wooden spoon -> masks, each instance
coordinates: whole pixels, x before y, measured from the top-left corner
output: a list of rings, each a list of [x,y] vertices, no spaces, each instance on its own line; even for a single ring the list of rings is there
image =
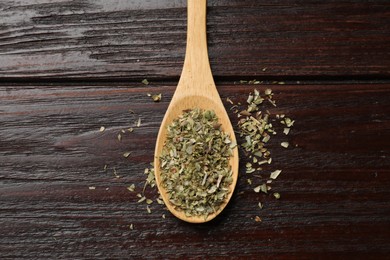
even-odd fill
[[[230,187],[230,192],[226,201],[217,211],[205,218],[205,216],[198,216],[188,217],[181,211],[176,210],[170,202],[166,190],[161,186],[160,171],[160,157],[166,137],[167,126],[171,124],[173,120],[183,113],[183,110],[198,108],[205,110],[214,110],[219,119],[223,131],[229,134],[233,142],[236,142],[234,132],[230,121],[216,88],[211,71],[208,57],[206,33],[206,10],[207,0],[188,0],[188,13],[187,44],[183,70],[176,90],[162,122],[158,135],[156,145],[154,163],[156,183],[162,197],[168,209],[178,218],[191,223],[200,223],[208,221],[214,218],[224,209],[231,197],[237,181],[238,173],[238,151],[237,147],[233,149],[233,155],[230,160],[230,164],[233,172],[233,181]]]

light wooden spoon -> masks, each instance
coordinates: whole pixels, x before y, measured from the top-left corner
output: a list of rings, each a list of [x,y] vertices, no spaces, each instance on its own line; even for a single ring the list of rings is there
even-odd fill
[[[230,160],[230,164],[233,172],[233,181],[230,187],[230,192],[226,201],[217,211],[205,218],[206,216],[188,217],[181,211],[176,210],[170,202],[166,190],[161,186],[160,171],[160,156],[166,139],[167,127],[171,122],[184,112],[182,110],[198,108],[205,110],[214,110],[219,119],[222,129],[229,134],[233,142],[236,142],[234,132],[230,121],[216,88],[211,71],[208,57],[206,33],[206,10],[207,0],[188,0],[188,13],[187,44],[183,70],[177,87],[163,120],[158,134],[155,151],[154,163],[156,183],[162,197],[169,211],[182,220],[193,223],[200,223],[208,221],[214,218],[224,209],[231,197],[237,181],[238,173],[238,151],[237,147],[233,149],[233,155]]]

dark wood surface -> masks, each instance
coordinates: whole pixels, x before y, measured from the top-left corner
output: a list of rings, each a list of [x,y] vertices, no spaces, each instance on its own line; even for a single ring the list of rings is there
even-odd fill
[[[149,215],[145,203],[137,203],[136,193],[128,192],[127,187],[134,182],[141,191],[145,180],[144,170],[153,159],[154,146],[159,126],[179,78],[185,50],[186,16],[186,0],[132,1],[6,0],[0,4],[0,258],[54,259],[105,258],[207,258],[306,259],[353,258],[386,259],[390,252],[390,4],[386,1],[303,1],[209,0],[208,29],[210,60],[218,89],[228,110],[230,105],[225,98],[243,102],[252,89],[273,88],[278,106],[269,108],[272,114],[286,113],[297,121],[287,139],[294,148],[284,149],[277,144],[286,138],[282,135],[274,136],[271,148],[273,163],[265,170],[282,169],[282,174],[272,185],[272,190],[281,194],[280,201],[269,195],[255,193],[248,184],[245,169],[246,158],[241,152],[240,175],[236,191],[226,210],[214,221],[200,225],[189,224],[176,219],[160,205],[153,203]],[[116,138],[121,129],[133,126],[140,116],[143,124],[132,133],[123,135],[121,143]],[[163,93],[162,102],[154,103],[146,93]],[[263,81],[258,86],[238,81],[256,79]],[[147,197],[156,197],[156,190],[147,188]],[[125,151],[133,151],[128,159],[122,156]],[[140,82],[147,77],[151,83],[146,86]],[[229,110],[232,121],[237,122],[236,116]],[[265,204],[263,209],[258,209],[258,202]],[[105,132],[98,132],[101,126],[106,126]],[[254,221],[258,215],[262,222]]]

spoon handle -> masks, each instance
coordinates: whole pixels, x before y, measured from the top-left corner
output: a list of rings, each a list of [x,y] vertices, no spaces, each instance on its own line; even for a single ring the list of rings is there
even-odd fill
[[[176,91],[188,95],[215,95],[219,96],[216,90],[209,62],[207,46],[206,27],[206,12],[207,0],[188,0],[188,8],[187,43],[184,64],[178,87],[179,88],[183,87],[184,88]]]

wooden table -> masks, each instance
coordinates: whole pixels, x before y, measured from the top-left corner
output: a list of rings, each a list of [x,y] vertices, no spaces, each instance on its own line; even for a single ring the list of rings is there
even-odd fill
[[[263,258],[270,259],[389,258],[390,248],[390,5],[388,1],[306,1],[210,0],[208,4],[208,36],[210,60],[216,83],[227,109],[231,106],[225,98],[243,102],[252,90],[271,88],[278,106],[270,110],[271,114],[287,114],[297,121],[287,137],[282,134],[273,137],[272,164],[260,174],[266,177],[270,169],[282,169],[282,174],[272,184],[272,191],[282,194],[278,201],[270,194],[255,193],[247,181],[249,175],[245,173],[246,156],[241,152],[240,177],[232,201],[216,220],[200,225],[188,224],[177,219],[155,202],[150,206],[152,213],[146,212],[146,203],[137,203],[137,193],[141,191],[145,180],[144,170],[153,159],[154,145],[159,126],[179,78],[184,58],[186,34],[186,1],[66,0],[3,0],[0,4],[0,258],[54,259],[107,258]],[[147,94],[162,93],[162,102],[154,103]],[[130,127],[136,127],[133,133],[122,134],[122,140],[118,141],[118,133]],[[156,189],[146,188],[146,197],[156,198]],[[290,148],[286,149],[277,144],[287,138]],[[136,184],[136,192],[130,192],[126,187]],[[255,79],[261,82],[256,85],[245,82]],[[238,117],[229,109],[233,123]],[[127,159],[122,154],[128,151],[133,152]],[[149,85],[141,84],[142,79],[148,79]],[[141,117],[141,127],[134,126]],[[263,202],[263,209],[258,208],[258,202]]]

